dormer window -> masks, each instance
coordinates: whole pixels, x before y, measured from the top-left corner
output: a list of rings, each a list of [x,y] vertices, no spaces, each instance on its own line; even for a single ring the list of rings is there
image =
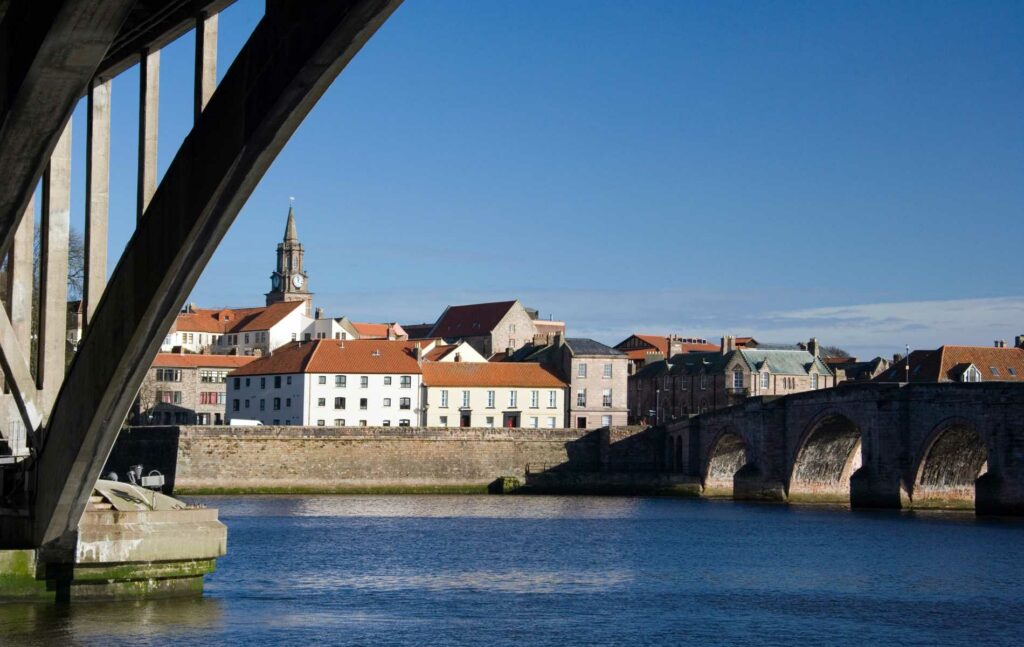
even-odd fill
[[[981,374],[979,370],[972,365],[967,368],[962,375],[961,380],[966,383],[972,383],[981,382]]]

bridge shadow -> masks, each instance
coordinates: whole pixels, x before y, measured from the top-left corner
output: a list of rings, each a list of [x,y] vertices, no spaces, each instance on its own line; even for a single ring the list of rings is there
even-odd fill
[[[969,422],[956,420],[937,429],[928,440],[919,465],[916,471],[911,496],[913,508],[975,508],[979,492],[984,487],[988,474],[988,451],[984,441]]]
[[[850,477],[862,466],[862,447],[861,430],[855,422],[842,414],[829,414],[812,423],[805,433],[792,461],[786,496],[791,501],[850,503]]]

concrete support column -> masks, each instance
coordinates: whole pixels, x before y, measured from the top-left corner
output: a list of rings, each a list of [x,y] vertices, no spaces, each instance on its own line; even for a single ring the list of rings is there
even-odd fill
[[[41,225],[39,338],[38,343],[37,387],[40,391],[40,404],[44,417],[48,415],[64,378],[65,366],[70,193],[71,137],[71,121],[69,120],[55,148],[43,178],[43,197]]]
[[[139,133],[137,219],[141,219],[157,187],[157,161],[160,52],[146,49],[140,54]]]
[[[196,19],[195,64],[194,120],[197,121],[213,93],[216,86],[217,52],[218,18],[216,14],[210,15],[203,11]]]
[[[8,267],[6,292],[7,296],[6,307],[14,330],[20,343],[27,353],[31,343],[32,321],[32,299],[34,275],[35,196],[30,197],[26,211],[16,231],[11,249],[8,255]]]
[[[90,322],[106,283],[109,202],[110,103],[111,82],[107,80],[92,84],[88,93],[87,130],[85,240],[84,244],[85,264],[85,276],[83,300],[84,326]]]

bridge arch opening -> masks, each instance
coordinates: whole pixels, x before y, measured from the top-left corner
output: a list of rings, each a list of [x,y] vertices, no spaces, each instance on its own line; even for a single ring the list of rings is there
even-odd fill
[[[846,502],[850,501],[850,477],[862,465],[862,452],[861,431],[853,421],[842,415],[831,415],[813,424],[800,446],[794,460],[788,490],[789,500]]]
[[[925,450],[917,472],[912,497],[913,507],[956,508],[974,508],[976,499],[976,483],[988,470],[988,452],[985,442],[968,422],[959,421],[940,428],[932,437]]]
[[[747,462],[747,448],[746,443],[740,435],[732,431],[728,431],[719,435],[712,446],[704,475],[703,490],[705,495],[712,496],[731,496],[734,492],[734,478],[736,474]]]

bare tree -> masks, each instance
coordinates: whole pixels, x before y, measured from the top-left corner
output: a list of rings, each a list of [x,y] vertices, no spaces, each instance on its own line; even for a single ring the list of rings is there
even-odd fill
[[[823,357],[842,358],[847,358],[851,357],[851,354],[842,348],[835,346],[824,346],[821,350]]]

